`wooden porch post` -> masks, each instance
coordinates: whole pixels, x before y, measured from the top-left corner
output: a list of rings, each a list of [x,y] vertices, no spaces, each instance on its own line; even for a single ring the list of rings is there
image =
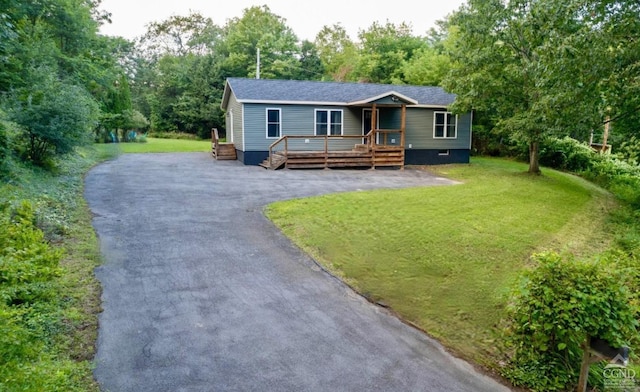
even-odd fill
[[[405,140],[406,122],[406,105],[402,103],[401,110],[401,129],[400,127],[401,135],[401,141],[400,145],[404,148],[405,144]]]
[[[371,128],[374,132],[372,134],[372,139],[370,140],[371,146],[375,145],[375,140],[377,133],[376,134],[377,115],[377,111],[375,102],[372,106],[371,127]]]
[[[327,169],[328,169],[328,146],[329,134],[328,136],[329,129],[327,132],[327,135],[325,135],[324,142],[324,168]]]
[[[375,170],[376,157],[375,154],[376,148],[375,148],[377,132],[376,126],[377,122],[377,108],[374,102],[372,106],[371,127],[372,130],[371,135],[369,142],[370,144],[370,149],[372,156],[371,161],[372,167],[371,165],[371,170]]]
[[[401,107],[401,125],[400,134],[401,142],[400,140],[402,165],[401,164],[400,170],[404,170],[405,154],[406,154],[405,149],[405,144],[406,138],[405,140],[406,128],[406,104],[403,103]]]

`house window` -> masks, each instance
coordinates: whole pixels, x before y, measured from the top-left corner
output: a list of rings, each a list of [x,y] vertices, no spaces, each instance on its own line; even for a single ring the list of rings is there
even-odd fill
[[[315,111],[315,135],[342,135],[343,129],[343,115],[342,110],[319,110],[319,109]]]
[[[457,138],[457,115],[454,116],[451,112],[434,112],[434,138]]]
[[[267,138],[281,138],[281,109],[266,109],[266,121]]]
[[[450,150],[438,150],[438,155],[441,156],[449,156],[450,154]]]

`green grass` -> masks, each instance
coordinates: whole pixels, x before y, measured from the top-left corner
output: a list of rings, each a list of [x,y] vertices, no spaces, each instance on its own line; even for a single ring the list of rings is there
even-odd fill
[[[211,150],[211,141],[167,139],[153,138],[147,138],[147,143],[128,143],[106,144],[94,144],[95,148],[100,152],[106,154],[129,153],[157,153],[180,152],[206,152]]]
[[[294,242],[372,301],[382,301],[406,320],[425,330],[459,355],[494,368],[500,359],[495,331],[502,317],[510,289],[533,252],[551,248],[590,256],[607,246],[606,217],[615,204],[607,193],[576,177],[548,170],[541,176],[526,175],[526,165],[497,159],[473,159],[472,164],[435,167],[436,173],[462,181],[461,185],[348,193],[280,202],[267,206],[266,213]]]

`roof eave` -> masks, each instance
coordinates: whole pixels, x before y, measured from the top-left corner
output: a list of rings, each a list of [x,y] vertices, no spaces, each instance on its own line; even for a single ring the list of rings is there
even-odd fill
[[[355,102],[338,102],[316,101],[296,101],[274,100],[245,99],[238,99],[236,102],[246,104],[259,104],[282,105],[307,105],[330,106],[370,106],[370,103],[361,101]],[[446,109],[452,104],[424,104],[416,103],[411,106],[417,108],[440,109]],[[224,104],[224,97],[223,102]]]
[[[270,104],[293,105],[312,105],[335,106],[348,106],[349,104],[345,102],[316,101],[298,101],[276,100],[271,100],[249,99],[239,99],[238,101],[239,103],[260,104]]]
[[[230,98],[231,93],[231,88],[229,82],[229,80],[226,80],[222,98],[220,106],[223,111],[226,111],[227,105],[228,107],[228,102]]]
[[[448,109],[449,107],[452,103],[450,104],[443,104],[439,105],[433,104],[420,104],[413,106],[418,108],[437,109]]]
[[[419,103],[418,101],[405,95],[404,95],[392,90],[393,91],[386,92],[382,94],[361,100],[349,102],[348,105],[352,106],[356,106],[368,104],[390,96],[395,97],[399,100],[405,101],[404,103],[412,105],[418,105]]]

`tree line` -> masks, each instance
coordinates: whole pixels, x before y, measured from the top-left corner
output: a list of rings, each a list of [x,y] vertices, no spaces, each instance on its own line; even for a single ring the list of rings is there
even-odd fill
[[[219,106],[226,77],[256,77],[258,52],[260,51],[260,78],[271,79],[323,80],[407,84],[439,84],[446,70],[448,58],[442,55],[443,47],[439,41],[429,37],[413,36],[410,25],[374,22],[367,30],[360,31],[357,41],[352,40],[342,25],[325,26],[317,35],[315,41],[300,40],[282,17],[275,14],[266,6],[244,9],[242,16],[229,19],[224,26],[215,25],[211,19],[197,13],[174,17],[147,25],[147,32],[137,42],[132,64],[132,93],[135,106],[149,118],[152,129],[194,133],[206,137],[213,126],[224,130],[224,117]]]
[[[99,24],[108,22],[110,14],[99,11],[99,0],[50,0],[34,1],[0,0],[0,155],[4,158],[1,164],[6,166],[11,155],[46,166],[53,157],[71,152],[76,146],[92,141],[92,135],[101,128],[112,128],[141,125],[131,120],[136,118],[126,88],[128,77],[122,61],[133,48],[133,44],[123,39],[98,35]]]
[[[127,140],[127,128],[185,132],[207,138],[212,126],[224,130],[224,116],[219,105],[227,77],[256,77],[257,53],[260,49],[261,78],[342,81],[441,86],[458,95],[453,111],[474,110],[474,148],[480,153],[502,153],[525,148],[531,159],[530,171],[539,172],[538,159],[541,146],[551,136],[571,136],[585,141],[594,130],[598,139],[605,124],[611,124],[613,140],[637,156],[640,109],[640,5],[634,0],[471,0],[423,35],[414,35],[411,25],[375,22],[353,39],[339,23],[321,28],[314,41],[300,40],[282,17],[275,14],[266,6],[252,7],[220,26],[207,17],[195,12],[148,24],[146,33],[134,41],[97,34],[100,24],[109,22],[109,13],[99,11],[99,0],[48,0],[36,1],[0,0],[0,67],[1,118],[18,125],[10,144],[4,130],[0,146],[12,144],[22,156],[37,162],[45,162],[49,156],[70,151],[76,145],[91,139],[102,141]]]

